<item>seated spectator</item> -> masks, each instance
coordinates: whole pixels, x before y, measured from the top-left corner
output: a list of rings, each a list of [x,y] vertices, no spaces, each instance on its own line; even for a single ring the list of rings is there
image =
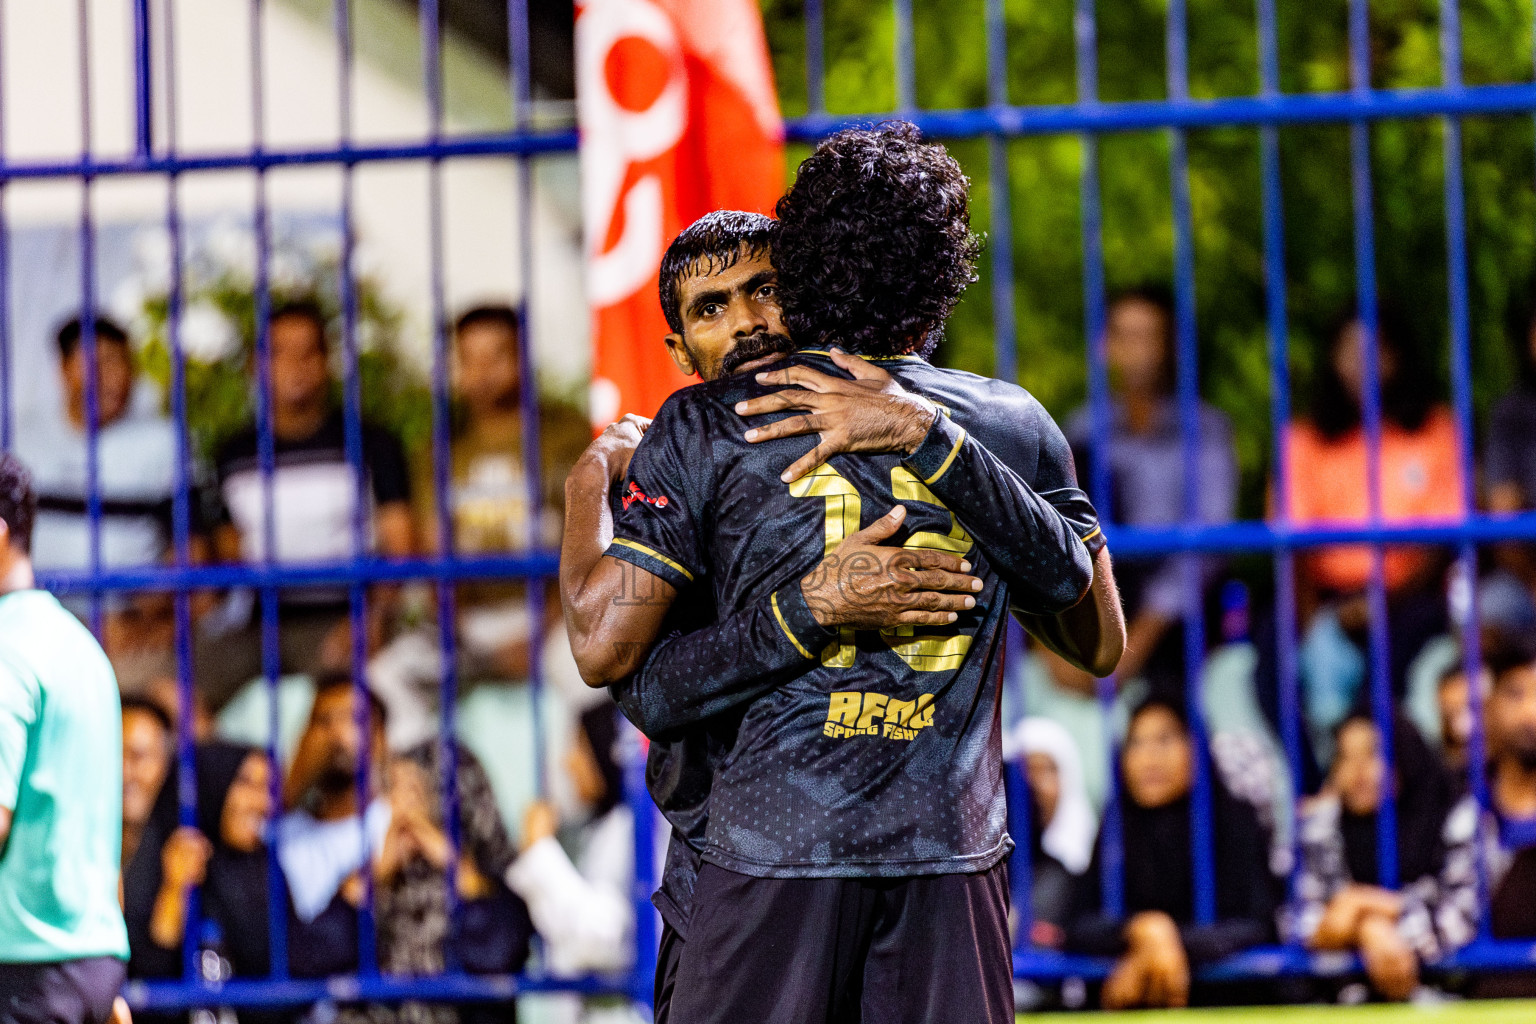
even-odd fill
[[[1100,879],[1105,850],[1102,829],[1089,868],[1080,876],[1065,942],[1069,951],[1118,957],[1101,995],[1105,1009],[1184,1006],[1190,999],[1191,964],[1207,963],[1272,939],[1278,902],[1276,880],[1268,868],[1269,843],[1252,808],[1229,794],[1219,780],[1211,778],[1216,922],[1196,925],[1191,826],[1191,801],[1196,752],[1180,708],[1154,696],[1133,713],[1121,759],[1123,790],[1120,828],[1123,845],[1123,921],[1103,913]]]
[[[197,751],[198,825],[211,840],[201,893],[203,918],[216,924],[222,937],[223,954],[234,977],[263,978],[270,974],[268,895],[267,825],[271,812],[270,765],[265,752],[240,745],[218,742],[201,745]]]
[[[451,442],[448,493],[451,535],[455,553],[468,556],[505,555],[535,547],[558,548],[563,512],[565,477],[592,437],[589,421],[572,407],[541,401],[539,417],[541,507],[536,514],[530,499],[520,398],[522,381],[518,314],[508,307],[477,307],[461,315],[454,328],[454,395],[459,413]],[[560,618],[559,598],[551,584],[540,624],[530,621],[525,582],[514,580],[476,580],[459,583],[455,589],[458,620],[458,677],[461,683],[521,681],[528,678],[533,633],[549,630]],[[395,747],[413,746],[435,734],[442,665],[435,629],[402,635],[369,664],[370,682],[391,708],[390,742]],[[415,460],[416,534],[425,550],[437,552],[442,542],[431,451]]]
[[[1078,748],[1064,727],[1047,718],[1033,717],[1022,720],[1009,734],[1004,756],[1011,761],[1023,760],[1030,801],[1031,943],[1057,949],[1063,944],[1074,889],[1079,876],[1089,867],[1099,820],[1087,795]]]
[[[1108,460],[1111,506],[1105,519],[1134,526],[1171,526],[1185,524],[1184,463],[1178,408],[1173,396],[1175,366],[1173,306],[1165,288],[1137,288],[1120,293],[1109,302],[1105,343],[1112,390],[1108,441],[1102,456]],[[1182,693],[1184,685],[1183,621],[1186,607],[1181,558],[1168,557],[1148,560],[1122,559],[1116,561],[1116,576],[1126,611],[1127,644],[1117,671],[1122,680],[1144,675],[1156,691]],[[1202,402],[1195,440],[1199,484],[1195,489],[1199,522],[1210,524],[1229,522],[1236,513],[1238,470],[1231,425],[1222,412]],[[1072,445],[1081,482],[1091,487],[1093,450],[1089,409],[1078,409],[1067,421],[1066,433]],[[1219,571],[1219,562],[1206,557],[1199,562],[1202,591]],[[1091,692],[1092,680],[1084,674],[1082,686]]]
[[[353,550],[353,520],[360,483],[347,459],[344,415],[333,401],[326,322],[317,305],[298,303],[278,308],[270,322],[271,417],[275,462],[271,485],[276,562],[285,564],[342,560],[367,553]],[[254,423],[225,441],[216,452],[215,467],[223,518],[213,532],[213,549],[220,561],[260,563],[266,558],[265,489],[259,464],[260,442]],[[311,673],[351,664],[347,587],[285,587],[279,594],[279,671]],[[212,712],[218,713],[238,689],[262,671],[260,618],[249,591],[233,594],[223,610],[205,617],[195,652],[195,678]],[[361,441],[366,490],[371,496],[366,544],[385,557],[407,557],[413,549],[408,472],[399,441],[387,431],[365,424]],[[371,635],[378,634],[392,613],[392,588],[375,588],[369,604]]]
[[[1434,919],[1440,875],[1445,863],[1444,829],[1450,807],[1450,782],[1414,726],[1400,715],[1393,728],[1394,774],[1388,771],[1376,722],[1365,712],[1356,712],[1339,725],[1328,787],[1306,813],[1301,825],[1302,868],[1296,884],[1297,905],[1291,909],[1288,926],[1291,936],[1318,950],[1359,951],[1374,989],[1388,1000],[1404,1000],[1418,987],[1420,962],[1434,962],[1442,950]],[[1399,886],[1383,887],[1378,870],[1378,813],[1389,784],[1396,800],[1396,861]]]
[[[1528,636],[1520,643],[1487,653],[1493,680],[1487,702],[1486,721],[1490,747],[1488,790],[1491,807],[1483,819],[1477,836],[1488,874],[1490,930],[1495,939],[1536,939],[1531,907],[1536,905],[1536,638]],[[1472,940],[1478,924],[1477,853],[1470,847],[1463,855],[1447,857],[1447,886],[1458,885],[1455,901],[1448,901],[1448,920],[1457,927],[1459,944]],[[1536,996],[1536,979],[1524,972],[1482,974],[1475,980],[1470,993],[1484,998],[1528,998]],[[1475,827],[1469,814],[1464,830],[1470,840]]]
[[[1458,798],[1470,789],[1470,745],[1473,722],[1470,688],[1464,665],[1460,660],[1443,672],[1437,687],[1437,707],[1439,715],[1440,761],[1450,781],[1451,793]],[[1490,684],[1489,674],[1483,668],[1478,690],[1486,692]]]
[[[197,844],[191,836],[177,827],[176,789],[173,770],[174,731],[170,720],[161,708],[139,697],[122,698],[123,749],[123,792],[122,897],[130,948],[129,974],[130,978],[173,978],[181,976],[181,944],[173,906],[178,895],[199,881],[200,868],[196,863]]]
[[[440,777],[443,751],[435,742],[391,760],[384,742],[384,706],[369,692],[368,749],[372,776],[382,781],[382,791],[365,810],[358,808],[358,761],[364,739],[356,725],[355,686],[343,673],[319,680],[311,713],[284,787],[285,802],[292,808],[278,826],[278,856],[291,897],[290,959],[294,976],[319,977],[356,970],[358,910],[364,895],[363,869],[373,871],[379,968],[390,975],[427,976],[443,972],[450,951],[467,970],[486,973],[518,970],[526,956],[529,931],[525,909],[500,881],[515,856],[482,769],[466,751],[458,751],[457,787],[462,844],[454,880],[460,904],[458,920],[449,920],[446,878],[454,853],[434,781]],[[454,1009],[406,1006],[397,1011],[375,1006],[342,1011],[345,1020],[413,1019],[428,1011],[436,1021],[457,1021]]]
[[[525,817],[521,853],[506,872],[507,884],[525,901],[535,928],[543,940],[547,969],[560,976],[623,970],[631,964],[635,908],[630,898],[634,873],[634,819],[624,799],[623,774],[613,750],[618,739],[615,706],[605,701],[582,714],[577,739],[570,749],[566,765],[579,799],[590,808],[590,816],[581,830],[579,857],[573,862],[555,837],[560,823],[555,809],[543,800],[530,805]]]
[[[1376,341],[1381,385],[1380,503],[1383,522],[1456,519],[1464,514],[1458,438],[1452,414],[1444,405],[1434,403],[1426,386],[1431,372],[1407,345],[1407,335],[1390,309],[1383,307]],[[1289,426],[1287,455],[1288,515],[1294,525],[1365,523],[1368,519],[1367,442],[1361,422],[1365,333],[1359,317],[1350,316],[1334,332],[1314,390],[1310,418]],[[1306,719],[1313,749],[1320,761],[1327,761],[1334,728],[1356,702],[1364,681],[1369,582],[1373,557],[1367,545],[1342,545],[1310,550],[1297,558],[1298,619],[1306,634],[1302,655]],[[1443,585],[1446,556],[1424,546],[1394,545],[1384,554],[1390,645],[1390,681],[1396,698],[1405,693],[1408,667],[1428,639],[1444,633],[1448,624]]]
[[[103,568],[140,567],[163,562],[169,553],[175,469],[179,456],[175,429],[166,417],[135,412],[131,406],[136,377],[128,334],[110,319],[95,318],[96,404],[96,483],[100,499],[99,556]],[[92,540],[89,513],[89,470],[86,354],[81,320],[73,318],[57,331],[65,415],[22,425],[17,435],[17,455],[31,468],[38,493],[38,512],[32,543],[33,562],[38,571],[89,569],[92,563]],[[115,658],[128,649],[144,645],[167,651],[171,645],[169,595],[119,593],[103,594],[103,645]],[[65,597],[66,606],[85,619],[91,614],[91,597],[75,593]]]

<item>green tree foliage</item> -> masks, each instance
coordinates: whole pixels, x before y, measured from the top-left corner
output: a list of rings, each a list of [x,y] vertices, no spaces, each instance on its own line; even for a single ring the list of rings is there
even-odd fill
[[[1254,127],[1192,131],[1189,137],[1201,390],[1236,423],[1245,478],[1244,514],[1260,515],[1270,447],[1259,135]],[[1020,379],[1060,416],[1082,401],[1085,391],[1080,181],[1084,147],[1075,136],[1036,136],[1007,143]],[[1474,380],[1480,412],[1513,383],[1515,370],[1508,319],[1530,299],[1536,254],[1536,140],[1529,115],[1470,118],[1463,125]],[[1280,129],[1293,406],[1304,413],[1323,336],[1354,299],[1355,271],[1348,126],[1310,124]],[[1412,345],[1443,387],[1448,365],[1443,130],[1438,118],[1376,123],[1371,129],[1378,288],[1410,324]],[[1106,275],[1111,288],[1171,280],[1173,240],[1168,133],[1155,131],[1105,135],[1100,144]],[[892,5],[871,0],[825,0],[826,110],[840,116],[885,115],[896,107]],[[987,105],[985,0],[913,0],[916,101],[925,110]],[[1070,0],[1007,0],[1008,103],[1070,104],[1078,98]],[[1099,4],[1099,98],[1110,102],[1166,98],[1165,0],[1121,0]],[[1189,0],[1190,92],[1196,99],[1256,94],[1260,85],[1253,0]],[[1281,88],[1289,93],[1348,90],[1347,0],[1278,3]],[[1372,86],[1381,89],[1433,88],[1442,83],[1437,0],[1376,0],[1372,4]],[[1462,0],[1464,79],[1472,85],[1530,81],[1532,73],[1532,0]],[[802,0],[761,0],[785,114],[792,117],[808,111]],[[951,321],[940,359],[985,374],[995,367],[989,267]],[[982,139],[949,143],[974,181],[973,220],[986,231],[989,205],[988,144]],[[794,147],[790,167],[805,153]]]

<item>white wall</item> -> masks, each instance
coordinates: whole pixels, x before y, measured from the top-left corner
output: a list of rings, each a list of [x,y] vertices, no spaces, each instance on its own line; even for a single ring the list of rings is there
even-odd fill
[[[154,0],[157,67],[164,69],[167,13],[174,13],[175,77],[158,74],[155,84],[155,148],[167,147],[174,113],[175,145],[181,154],[242,152],[255,145],[250,9],[247,0]],[[18,163],[77,160],[84,145],[76,0],[28,0],[4,5],[0,31],[5,160]],[[340,68],[328,1],[268,0],[262,27],[263,141],[271,149],[329,147],[341,140]],[[476,158],[442,164],[444,292],[448,314],[482,301],[520,302],[518,172],[515,161]],[[79,307],[78,230],[82,190],[76,181],[16,181],[7,186],[6,210],[24,250],[54,270],[14,282],[29,289],[57,283],[57,295],[30,295],[32,315],[20,304],[11,322],[17,378],[17,413],[56,401],[47,332],[58,314]],[[587,316],[581,286],[578,203],[574,154],[534,161],[533,244],[533,338],[541,371],[563,384],[583,380],[588,372]],[[354,221],[362,255],[407,314],[407,337],[414,352],[427,359],[431,305],[428,167],[417,162],[362,164],[355,174]],[[353,139],[370,143],[419,140],[427,129],[427,109],[420,83],[420,44],[411,13],[393,0],[354,2]],[[89,0],[90,152],[102,160],[130,155],[134,138],[131,4],[123,0]],[[450,82],[447,134],[505,129],[509,102],[499,73],[457,39],[445,42],[444,63]],[[108,177],[92,186],[92,208],[105,247],[121,246],[135,225],[159,225],[167,209],[167,182],[158,176]],[[182,178],[181,215],[192,223],[251,218],[257,179],[249,172],[200,172]],[[339,214],[342,172],[331,166],[272,170],[265,188],[275,218]],[[103,252],[99,265],[101,302],[109,299],[121,253]]]

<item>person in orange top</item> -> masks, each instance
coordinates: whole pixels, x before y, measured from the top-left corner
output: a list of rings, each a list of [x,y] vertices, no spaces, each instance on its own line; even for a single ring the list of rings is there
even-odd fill
[[[1427,385],[1430,374],[1405,344],[1406,335],[1392,311],[1382,308],[1377,343],[1382,419],[1379,474],[1382,521],[1389,523],[1453,521],[1465,513],[1459,439],[1450,409],[1434,402]],[[1367,441],[1361,420],[1366,332],[1358,316],[1351,315],[1332,333],[1327,360],[1320,369],[1309,419],[1292,423],[1287,432],[1287,511],[1293,526],[1359,524],[1370,521]],[[1302,652],[1310,725],[1314,733],[1330,729],[1359,697],[1366,665],[1367,593],[1373,558],[1368,545],[1339,545],[1305,551],[1297,561],[1298,616],[1311,646],[1323,633],[1342,634],[1358,652],[1359,661],[1344,655],[1360,669],[1332,679],[1316,678],[1318,662]],[[1442,551],[1419,545],[1393,545],[1384,552],[1384,577],[1387,590],[1391,677],[1394,694],[1402,697],[1407,668],[1427,640],[1448,628],[1443,586],[1447,557]]]

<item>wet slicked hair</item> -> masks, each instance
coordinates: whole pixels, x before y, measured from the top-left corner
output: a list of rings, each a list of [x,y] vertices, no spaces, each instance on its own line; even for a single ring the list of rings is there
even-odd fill
[[[724,210],[706,214],[681,232],[670,244],[661,261],[658,285],[661,306],[671,331],[680,334],[684,331],[681,313],[681,280],[694,273],[713,274],[729,268],[744,256],[750,257],[770,252],[777,230],[776,222],[765,215],[741,211]]]

